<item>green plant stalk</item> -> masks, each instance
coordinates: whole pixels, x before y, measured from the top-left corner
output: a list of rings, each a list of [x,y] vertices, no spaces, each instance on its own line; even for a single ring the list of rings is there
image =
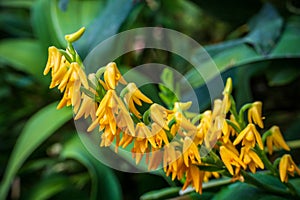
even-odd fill
[[[270,172],[275,176],[278,176],[278,172],[277,170],[269,160],[266,155],[265,151],[260,149],[257,145],[256,145],[254,149],[255,151],[259,156],[267,169],[271,171]]]
[[[273,133],[269,130],[267,131],[264,133],[263,132],[262,139],[263,144],[265,144],[266,138]]]
[[[251,108],[252,104],[253,103],[249,103],[244,105],[243,105],[239,112],[239,116],[238,120],[239,119],[238,121],[240,125],[242,131],[246,126],[244,118],[244,114],[247,109]]]
[[[239,117],[236,109],[236,104],[234,99],[232,95],[230,95],[231,106],[230,109],[231,114],[233,114],[234,118],[238,121],[239,121]]]
[[[228,124],[237,132],[239,133],[241,130],[240,131],[239,127],[236,126],[233,122],[228,119],[225,119]]]

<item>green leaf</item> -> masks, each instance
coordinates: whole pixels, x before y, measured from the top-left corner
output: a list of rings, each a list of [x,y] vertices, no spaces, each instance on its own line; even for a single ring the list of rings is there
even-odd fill
[[[44,67],[46,63],[46,56],[41,49],[37,40],[29,39],[8,39],[0,41],[0,62],[3,63],[8,64],[17,69],[30,74],[34,76],[38,80],[46,84],[49,80],[42,75]]]
[[[293,81],[299,77],[300,76],[300,72],[297,60],[293,61],[294,60],[280,60],[276,62],[274,62],[272,63],[266,72],[266,76],[268,80],[268,84],[271,86],[278,86],[285,85]]]
[[[222,50],[220,43],[217,47],[219,52],[214,52],[212,58],[218,68],[220,73],[222,73],[225,71],[234,67],[238,67],[259,62],[261,62],[278,59],[299,58],[300,56],[300,49],[298,48],[300,45],[300,38],[296,36],[300,34],[300,17],[294,16],[288,19],[283,31],[278,41],[272,50],[267,55],[263,55],[258,52],[246,43],[236,42],[232,45],[226,46],[227,42],[224,43],[225,47],[229,47]],[[196,73],[195,68],[186,73],[186,78],[190,81],[193,87],[198,87],[204,84],[204,80]],[[210,62],[206,63],[205,62],[200,66],[205,69],[209,66]],[[201,54],[196,52],[193,56],[196,61],[197,57],[201,58]],[[212,78],[218,74],[211,73],[208,78]],[[210,46],[210,50],[213,51]]]
[[[95,18],[100,11],[103,5],[103,1],[99,1],[87,0],[83,1],[77,0],[73,0],[68,3],[66,11],[61,10],[59,7],[59,1],[57,0],[47,1],[49,0],[37,0],[36,4],[34,4],[32,14],[33,29],[38,38],[40,39],[44,49],[52,45],[59,47],[66,47],[66,42],[63,35],[67,34],[72,33],[76,31],[80,28],[84,26],[88,26]]]
[[[118,181],[112,170],[105,166],[93,157],[85,148],[82,144],[77,134],[73,136],[65,145],[63,150],[61,154],[62,158],[70,158],[78,161],[84,165],[89,171],[92,182],[91,196],[90,199],[121,199],[121,189]]]
[[[29,8],[33,5],[35,0],[3,0],[0,2],[0,6],[6,7],[19,8]]]
[[[95,18],[93,22],[89,24],[86,28],[86,32],[85,33],[75,46],[79,53],[84,57],[97,45],[101,42],[117,33],[121,26],[131,10],[134,4],[134,1],[122,0],[108,0],[107,4],[101,13]],[[110,47],[113,48],[115,47]]]
[[[40,199],[40,200],[44,199],[48,199],[52,197],[54,195],[64,190],[70,186],[71,184],[70,180],[66,177],[61,175],[51,175],[47,177],[46,177],[40,181],[30,190],[27,192],[29,193],[27,199]]]
[[[258,14],[251,19],[249,23],[249,26],[251,30],[250,34],[247,35],[244,39],[246,42],[252,44],[257,52],[264,55],[270,52],[271,49],[275,46],[279,36],[280,36],[283,24],[283,20],[276,10],[271,4],[267,3],[266,3]]]
[[[299,51],[300,40],[299,36],[300,32],[300,16],[291,16],[288,20],[286,25],[284,28],[283,34],[281,35],[280,39],[271,53],[271,57],[278,57],[287,58],[300,57],[299,54],[300,49]]]
[[[19,137],[15,145],[11,155],[9,159],[3,179],[0,186],[0,197],[6,197],[8,190],[13,179],[17,172],[24,162],[33,151],[52,134],[60,127],[66,122],[72,118],[72,113],[70,109],[64,108],[60,110],[56,110],[57,102],[55,102],[45,107],[29,119]]]
[[[264,199],[273,200],[281,200],[288,199],[283,197],[272,195],[274,194],[267,193],[264,191],[249,185],[245,183],[237,182],[226,187],[216,194],[213,198],[213,200],[221,200],[225,199],[238,200],[242,199],[245,200],[266,200]]]

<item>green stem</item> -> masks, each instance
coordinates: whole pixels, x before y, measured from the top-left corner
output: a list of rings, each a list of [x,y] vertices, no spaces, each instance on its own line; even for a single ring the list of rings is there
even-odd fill
[[[246,127],[245,121],[244,118],[244,114],[247,109],[251,108],[252,104],[253,103],[247,103],[249,104],[245,104],[240,110],[239,112],[239,116],[238,120],[239,119],[238,121],[242,130]]]
[[[270,171],[274,176],[278,176],[278,172],[277,170],[269,160],[266,155],[265,151],[260,149],[257,145],[256,145],[254,149],[255,151],[261,159],[267,169],[270,170]]]
[[[231,121],[228,119],[226,119],[226,122],[238,133],[241,131],[238,126],[235,125],[237,124],[235,124]]]
[[[236,104],[234,99],[232,95],[230,95],[231,106],[230,109],[231,114],[233,115],[236,121],[239,121],[239,117],[236,109]]]
[[[148,109],[148,110],[144,112],[143,117],[143,122],[147,125],[150,123],[149,118],[150,113],[150,109]]]
[[[272,134],[273,133],[269,130],[265,132],[264,132],[262,136],[262,140],[263,144],[265,144],[266,138]]]

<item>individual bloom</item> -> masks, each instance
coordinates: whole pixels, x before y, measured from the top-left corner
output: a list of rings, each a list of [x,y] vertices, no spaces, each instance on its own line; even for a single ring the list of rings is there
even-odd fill
[[[145,139],[151,143],[152,147],[157,148],[154,138],[154,137],[151,132],[150,130],[144,123],[140,122],[136,125],[136,131],[135,129],[137,140],[138,138]]]
[[[82,117],[86,118],[85,119],[90,116],[93,122],[94,121],[96,120],[96,111],[98,106],[96,102],[90,97],[83,93],[82,94],[82,101],[79,109],[78,112],[77,111],[74,119],[77,120],[81,118]]]
[[[221,146],[220,149],[220,155],[223,162],[226,167],[231,175],[236,175],[236,173],[234,173],[232,165],[233,166],[235,166],[237,168],[244,167],[242,168],[246,169],[246,165],[244,163],[239,157],[239,156],[235,154],[235,153],[228,149],[224,146]]]
[[[201,162],[201,160],[199,152],[197,147],[193,141],[188,137],[185,137],[183,143],[183,157],[184,163],[188,168],[190,163],[189,161],[191,161],[192,164],[200,164]]]
[[[104,129],[104,130],[101,136],[100,148],[101,147],[109,147],[112,143],[116,136],[119,136],[120,130],[121,129],[117,129],[117,131],[115,135],[112,134],[109,128],[108,128]],[[119,145],[118,143],[117,146]],[[116,150],[117,152],[117,147]]]
[[[121,148],[125,148],[130,144],[131,144],[134,139],[134,138],[135,137],[130,134],[125,133],[127,132],[123,132],[122,136],[119,142],[119,146],[123,147]]]
[[[197,127],[197,133],[195,137],[195,143],[198,144],[202,144],[205,137],[211,126],[212,120],[212,113],[209,109],[202,114],[202,116],[199,125]]]
[[[239,152],[236,148],[234,144],[233,146],[233,144],[230,140],[226,143],[225,144],[224,140],[222,146],[226,147],[226,148],[236,155],[239,156]],[[219,141],[221,141],[225,139],[223,138]]]
[[[178,146],[181,146],[176,142],[172,142],[170,143],[165,145],[163,150],[164,150],[163,160],[163,164],[164,170],[165,171],[167,176],[171,173],[177,174],[176,173],[178,168],[177,161],[176,161],[178,157],[177,156],[175,148]]]
[[[160,148],[153,149],[155,148],[153,148],[151,152],[151,154],[149,158],[148,170],[154,170],[159,169],[157,168],[161,165],[163,158],[163,150]]]
[[[251,107],[248,111],[248,119],[249,123],[253,123],[258,125],[260,128],[264,128],[264,125],[262,119],[263,119],[262,114],[262,102],[258,101],[256,102],[254,102]]]
[[[59,51],[56,47],[52,46],[48,48],[48,58],[46,66],[43,73],[45,75],[47,75],[51,69],[52,71],[52,76],[56,74],[60,69],[64,69],[64,71],[63,72],[67,71],[67,66],[70,64]],[[60,67],[60,66],[65,63],[67,63],[66,67]],[[60,72],[59,74],[63,74],[65,73]]]
[[[173,180],[177,177],[178,180],[182,178],[183,177],[186,170],[186,166],[183,163],[182,152],[176,147],[180,147],[179,146],[177,142],[174,146],[175,146],[175,152],[174,150],[175,156],[174,155],[175,160],[174,161],[170,160],[172,161],[166,166],[164,166],[164,171],[165,169],[166,176],[171,176],[172,181]],[[173,145],[172,143],[171,146]]]
[[[125,80],[122,76],[116,65],[116,63],[112,62],[111,62],[107,64],[104,74],[104,80],[108,89],[115,89],[115,88],[119,82],[125,85],[126,84],[127,84]]]
[[[207,148],[211,148],[216,144],[217,140],[221,137],[224,124],[225,120],[225,112],[223,108],[223,103],[220,99],[216,99],[214,102],[214,107],[212,113],[212,123],[207,133],[204,138],[204,141]]]
[[[205,172],[201,170],[196,166],[195,165],[191,165],[186,171],[186,179],[184,184],[182,188],[182,190],[184,190],[190,185],[192,185],[194,187],[195,191],[201,194],[202,192],[202,185],[204,177]]]
[[[252,150],[251,149],[247,150],[246,150],[244,146],[241,150],[240,158],[249,168],[252,173],[254,173],[256,172],[256,168],[261,167],[259,168],[264,169],[264,165],[259,156]]]
[[[125,103],[129,106],[129,110],[136,116],[139,118],[141,118],[141,115],[137,109],[136,110],[135,104],[142,106],[142,101],[150,104],[151,102],[152,104],[152,100],[150,99],[146,96],[138,89],[134,83],[130,83],[126,86],[127,92],[124,97]]]
[[[240,143],[242,140],[242,145],[246,147],[247,149],[254,148],[256,143],[258,144],[259,148],[263,150],[263,145],[261,137],[254,124],[248,124],[246,128],[240,132],[236,139],[234,140],[233,144],[236,145]]]
[[[292,155],[286,154],[285,155],[284,154],[280,160],[279,166],[280,180],[283,182],[288,182],[288,175],[293,176],[294,176],[295,171],[299,176],[300,174],[300,170],[293,160],[291,156]]]
[[[153,148],[157,148],[154,138],[151,133],[151,132],[147,126],[144,123],[140,122],[136,125],[136,131],[135,129],[136,135],[136,137],[134,141],[134,146],[132,150],[133,156],[136,160],[136,164],[138,164],[145,153],[149,147],[148,144],[149,141],[150,143]]]
[[[173,112],[169,110],[158,104],[155,103],[150,106],[150,118],[159,125],[166,130],[169,130],[168,123],[168,118],[167,120],[168,114],[172,113]]]
[[[174,112],[176,113],[172,114],[175,120],[175,122],[171,127],[170,133],[174,136],[178,133],[183,136],[187,135],[185,134],[187,133],[192,134],[193,138],[197,131],[197,127],[190,122],[183,114],[184,113],[178,112]]]
[[[160,127],[157,123],[152,123],[151,127],[151,131],[153,136],[155,140],[155,142],[158,148],[160,148],[164,145],[162,144],[167,144],[169,143],[167,135],[164,129]]]
[[[120,133],[120,131],[118,131],[117,123],[116,119],[118,118],[116,116],[120,113],[119,104],[120,99],[119,98],[114,90],[109,90],[105,95],[101,101],[97,109],[96,114],[97,117],[95,121],[94,120],[88,128],[89,133],[91,131],[99,125],[99,131],[104,131],[106,134],[107,138],[109,134],[112,139]]]
[[[270,130],[271,134],[266,138],[266,142],[269,154],[272,155],[273,151],[273,145],[277,148],[283,148],[285,150],[290,151],[290,149],[288,145],[286,143],[284,139],[278,126],[272,126]]]

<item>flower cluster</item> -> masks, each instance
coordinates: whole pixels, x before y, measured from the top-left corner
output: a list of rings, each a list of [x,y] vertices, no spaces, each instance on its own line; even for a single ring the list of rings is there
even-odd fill
[[[290,150],[277,126],[273,126],[261,136],[260,132],[264,127],[261,101],[247,104],[237,111],[234,100],[231,94],[232,88],[232,80],[228,78],[224,88],[223,97],[214,101],[213,109],[205,111],[201,114],[188,112],[192,102],[174,102],[172,108],[167,108],[154,102],[148,97],[133,83],[125,80],[117,67],[116,63],[112,62],[101,68],[94,74],[85,75],[84,67],[78,55],[71,44],[82,35],[84,28],[75,33],[67,36],[68,46],[67,50],[59,50],[54,47],[49,47],[49,59],[44,74],[52,70],[52,81],[49,88],[57,86],[60,91],[65,93],[57,108],[73,105],[76,120],[82,117],[92,119],[87,131],[92,131],[97,128],[101,135],[101,146],[107,147],[114,143],[117,153],[118,148],[126,148],[129,144],[133,144],[131,149],[133,157],[137,165],[145,156],[150,171],[162,167],[167,175],[183,182],[183,190],[191,184],[198,193],[202,193],[202,183],[212,177],[218,178],[222,175],[232,176],[232,180],[243,180],[242,171],[251,170],[252,174],[271,165],[265,154],[266,149],[272,155],[274,147]],[[288,175],[300,174],[300,170],[289,155],[285,154],[279,162],[279,177],[282,182],[288,182]],[[142,114],[138,108],[144,104],[148,109]],[[123,89],[119,93],[117,87]]]

